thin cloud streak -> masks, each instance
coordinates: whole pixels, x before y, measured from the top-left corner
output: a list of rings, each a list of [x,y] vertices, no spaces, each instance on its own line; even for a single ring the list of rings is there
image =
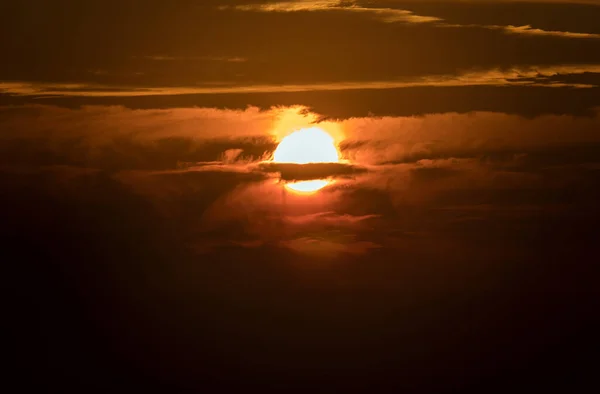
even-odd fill
[[[107,97],[124,97],[203,94],[252,93],[296,92],[377,89],[390,89],[420,87],[498,86],[528,86],[590,88],[596,85],[573,83],[563,83],[547,81],[543,81],[543,78],[556,75],[592,73],[600,73],[600,65],[564,65],[537,67],[515,68],[508,70],[502,70],[498,69],[466,73],[458,75],[439,75],[425,76],[409,80],[386,81],[348,82],[337,82],[310,84],[266,85],[232,86],[167,87],[136,87],[132,88],[86,84],[62,84],[23,82],[0,82],[0,93],[27,96]],[[538,77],[539,81],[532,80]]]
[[[579,39],[600,39],[600,34],[571,32],[567,31],[552,31],[534,28],[530,25],[518,26],[511,25],[505,26],[498,25],[458,24],[451,24],[443,23],[444,19],[438,17],[417,15],[408,10],[390,8],[368,7],[361,6],[352,1],[325,0],[321,1],[287,1],[275,3],[242,5],[232,6],[222,6],[218,9],[225,10],[230,10],[262,12],[288,12],[311,11],[339,11],[358,12],[367,14],[371,14],[377,19],[383,22],[390,23],[400,22],[409,23],[436,23],[441,27],[455,27],[459,28],[474,27],[496,30],[502,30],[509,34],[518,34],[542,36],[549,36]]]
[[[600,34],[584,33],[569,32],[559,31],[551,31],[534,28],[530,25],[520,26],[514,26],[510,25],[503,28],[507,31],[507,32],[517,34],[540,35],[545,36],[553,36],[571,38],[585,38],[600,39]]]
[[[558,37],[576,39],[600,39],[600,34],[590,33],[584,33],[564,31],[557,31],[545,30],[537,28],[534,28],[530,25],[517,26],[511,25],[506,26],[498,25],[465,24],[450,24],[443,23],[437,25],[446,28],[480,28],[492,30],[501,30],[508,34],[514,34],[536,36],[541,36]]]
[[[269,12],[288,12],[311,11],[344,11],[369,14],[373,15],[377,19],[389,23],[401,22],[410,23],[428,23],[440,21],[442,20],[436,17],[416,15],[412,11],[389,8],[377,8],[363,7],[348,1],[312,1],[288,1],[275,3],[228,6],[222,6],[218,8],[224,10],[228,10],[232,9],[240,11]]]
[[[140,58],[149,60],[158,61],[192,61],[196,60],[209,61],[219,62],[234,63],[242,63],[247,61],[248,59],[241,57],[234,57],[212,56],[178,56],[156,55],[148,55],[139,57],[135,56],[131,58],[135,59]]]

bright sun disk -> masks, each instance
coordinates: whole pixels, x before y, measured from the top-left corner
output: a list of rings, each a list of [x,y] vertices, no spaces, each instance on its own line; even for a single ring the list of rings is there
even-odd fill
[[[335,163],[339,162],[339,154],[335,144],[334,138],[322,129],[316,127],[298,130],[285,137],[280,143],[274,153],[273,161],[279,163],[309,164],[310,163]],[[314,180],[290,183],[285,184],[287,188],[297,192],[305,193],[309,193],[317,191],[328,185],[332,181],[321,179],[319,180]]]

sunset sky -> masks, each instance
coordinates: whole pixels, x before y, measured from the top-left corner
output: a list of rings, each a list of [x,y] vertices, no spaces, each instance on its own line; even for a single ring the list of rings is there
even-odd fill
[[[0,6],[0,212],[5,322],[10,328],[11,377],[21,389],[87,393],[366,392],[444,393],[449,392],[575,392],[598,382],[596,367],[586,361],[597,338],[600,241],[600,1],[318,0],[296,1],[238,0],[5,0]]]

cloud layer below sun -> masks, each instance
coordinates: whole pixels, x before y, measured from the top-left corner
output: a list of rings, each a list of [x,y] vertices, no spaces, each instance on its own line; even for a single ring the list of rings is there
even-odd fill
[[[515,214],[522,218],[540,215],[563,215],[574,209],[592,205],[599,192],[592,186],[600,164],[597,159],[600,147],[599,117],[546,116],[530,119],[497,113],[450,114],[410,117],[355,118],[339,122],[322,122],[318,126],[335,131],[344,163],[302,165],[269,163],[278,141],[296,127],[310,126],[318,118],[301,108],[275,108],[267,112],[251,108],[244,111],[205,109],[131,110],[121,107],[88,107],[76,110],[44,106],[4,109],[0,114],[3,132],[1,163],[3,174],[17,179],[37,173],[57,182],[52,193],[68,193],[76,180],[104,175],[148,201],[186,237],[189,246],[202,253],[224,245],[273,245],[322,256],[363,253],[382,247],[394,247],[397,237],[434,236],[451,228],[467,228],[489,220],[510,220]],[[336,181],[311,199],[290,195],[283,199],[281,182],[333,177]],[[557,196],[558,190],[571,190],[575,199]],[[233,225],[240,231],[228,234]]]

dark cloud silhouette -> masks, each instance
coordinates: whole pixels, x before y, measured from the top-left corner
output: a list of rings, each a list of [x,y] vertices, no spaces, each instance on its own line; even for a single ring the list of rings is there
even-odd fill
[[[545,83],[550,84],[554,83],[577,84],[583,84],[596,86],[600,86],[600,73],[594,72],[585,72],[580,74],[557,74],[549,76],[541,76],[525,79],[521,79],[521,81],[527,81],[535,82],[543,84]]]
[[[189,138],[176,137],[159,139],[151,142],[143,142],[138,139],[126,136],[116,136],[106,144],[98,147],[90,146],[78,139],[74,138],[61,141],[31,140],[15,138],[4,143],[0,149],[2,156],[0,163],[7,165],[39,166],[52,165],[85,166],[117,171],[126,170],[155,170],[174,169],[196,161],[219,160],[225,151],[232,149],[242,149],[239,159],[259,157],[267,152],[274,150],[275,144],[269,139],[251,141],[242,137],[239,141],[223,140],[211,140],[199,142]]]
[[[338,177],[348,177],[366,172],[366,169],[355,165],[339,163],[325,163],[303,164],[281,163],[274,163],[263,163],[259,165],[259,169],[266,172],[272,172],[279,173],[282,180],[291,181],[311,180],[323,178]]]
[[[597,171],[587,181],[579,180],[565,188],[491,190],[467,179],[470,189],[456,188],[465,171],[442,177],[419,177],[412,193],[436,182],[454,180],[430,199],[414,204],[384,204],[397,192],[367,192],[361,188],[347,190],[335,209],[353,216],[366,207],[386,216],[364,222],[365,228],[350,227],[358,239],[344,238],[322,219],[333,214],[298,215],[288,210],[288,220],[269,229],[269,222],[280,223],[250,209],[249,201],[272,207],[275,200],[254,188],[225,206],[226,212],[239,209],[237,219],[225,227],[202,228],[202,212],[238,187],[240,178],[195,173],[151,175],[140,174],[146,181],[116,180],[104,173],[75,173],[66,169],[26,174],[2,171],[3,261],[11,261],[4,273],[13,279],[8,287],[19,320],[10,320],[16,336],[27,336],[26,347],[20,347],[16,365],[30,366],[34,356],[46,383],[77,389],[103,374],[99,388],[152,386],[152,390],[231,388],[253,384],[263,387],[293,383],[299,391],[315,383],[348,389],[342,378],[351,369],[360,384],[385,387],[418,384],[422,371],[419,359],[428,364],[427,375],[437,377],[432,389],[450,384],[468,388],[495,382],[498,376],[478,375],[477,383],[472,382],[473,367],[509,371],[518,366],[537,365],[528,369],[531,385],[549,371],[567,379],[576,377],[589,366],[572,360],[574,337],[590,338],[595,286],[590,261],[598,211],[590,203],[598,200]],[[300,368],[326,369],[333,364],[341,371],[325,380],[296,371]],[[457,359],[469,367],[469,373],[449,375],[446,366]],[[240,242],[198,249],[194,244],[236,239]],[[481,361],[482,348],[508,361]],[[250,241],[267,233],[280,235],[258,244]],[[343,245],[348,245],[342,261],[330,260]],[[400,381],[385,368],[407,370]],[[354,354],[363,345],[370,362]],[[408,348],[423,356],[396,355]],[[440,323],[452,335],[437,336]],[[343,229],[353,221],[332,221]],[[562,210],[550,210],[547,203],[563,205]],[[259,227],[259,232],[247,233],[249,224]],[[419,352],[426,346],[436,355]],[[326,348],[327,357],[314,357]],[[46,327],[46,316],[54,322]],[[525,202],[538,208],[528,210]],[[549,362],[547,348],[553,348]]]

